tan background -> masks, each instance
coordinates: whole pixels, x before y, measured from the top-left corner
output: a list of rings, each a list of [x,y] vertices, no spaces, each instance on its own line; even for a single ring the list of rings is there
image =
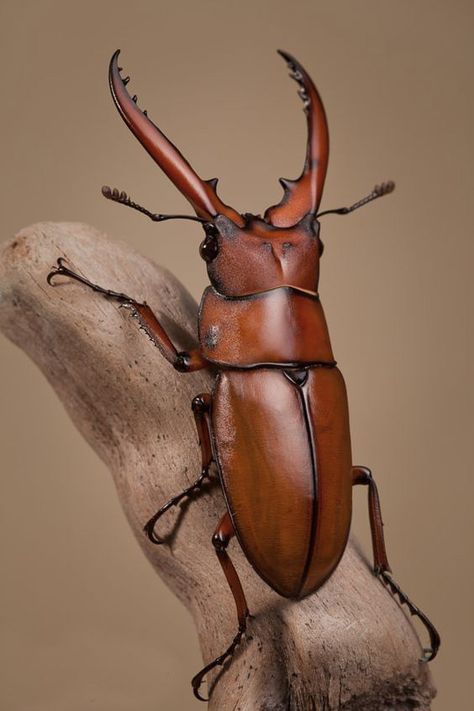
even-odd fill
[[[361,197],[380,179],[396,179],[396,194],[347,218],[327,217],[322,232],[325,243],[321,289],[336,354],[349,386],[355,462],[371,465],[380,484],[390,555],[396,577],[439,626],[444,640],[439,659],[431,666],[440,689],[435,711],[472,709],[472,540],[473,478],[466,455],[472,440],[472,383],[468,382],[469,282],[473,255],[471,227],[473,197],[472,2],[421,0],[338,2],[213,2],[125,2],[3,1],[1,6],[2,140],[2,239],[13,235],[18,228],[40,220],[85,220],[132,245],[173,270],[198,298],[207,280],[196,250],[202,234],[193,223],[153,225],[140,216],[103,200],[98,191],[103,182],[119,186],[153,210],[185,211],[188,206],[127,131],[117,115],[107,89],[106,66],[116,46],[141,102],[205,177],[221,176],[221,195],[240,210],[259,212],[280,198],[277,176],[296,177],[302,165],[305,138],[303,115],[285,67],[273,50],[280,46],[296,54],[313,75],[325,101],[331,129],[332,153],[323,207],[337,207]],[[25,356],[2,338],[1,404],[2,462],[2,644],[0,708],[5,711],[146,711],[201,708],[191,697],[189,680],[201,663],[191,619],[154,574],[129,533],[106,470],[76,433],[49,387]],[[357,492],[355,529],[368,545],[365,497]]]

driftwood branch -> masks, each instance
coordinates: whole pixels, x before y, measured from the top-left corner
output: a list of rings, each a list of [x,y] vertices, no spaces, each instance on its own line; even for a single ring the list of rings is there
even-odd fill
[[[130,526],[149,561],[194,616],[205,662],[224,650],[235,633],[235,607],[211,545],[211,536],[225,506],[218,484],[209,485],[197,501],[170,512],[160,526],[160,533],[167,536],[167,544],[156,548],[142,535],[143,524],[162,503],[195,480],[200,460],[190,405],[193,396],[212,387],[209,373],[177,374],[139,329],[126,310],[68,279],[53,289],[46,284],[46,275],[58,256],[66,257],[71,265],[93,281],[148,302],[161,317],[181,350],[195,340],[196,304],[172,275],[126,247],[84,225],[43,223],[25,229],[5,245],[0,256],[0,328],[37,363],[57,393],[78,429],[109,467]],[[351,542],[337,570],[321,590],[299,603],[285,601],[266,587],[249,566],[235,541],[230,549],[254,615],[248,637],[211,691],[210,710],[332,710],[429,709],[434,690],[427,666],[418,661],[421,652],[418,638],[405,613],[371,572],[370,566]]]

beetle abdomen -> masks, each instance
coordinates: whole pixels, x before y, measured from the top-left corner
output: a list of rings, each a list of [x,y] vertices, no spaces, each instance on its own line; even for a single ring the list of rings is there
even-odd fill
[[[317,589],[335,568],[345,548],[351,519],[351,456],[346,394],[343,379],[337,368],[312,367],[301,371],[273,368],[245,371],[223,371],[218,377],[214,394],[212,419],[216,454],[225,496],[238,538],[247,557],[259,575],[280,594],[286,597],[300,598]]]

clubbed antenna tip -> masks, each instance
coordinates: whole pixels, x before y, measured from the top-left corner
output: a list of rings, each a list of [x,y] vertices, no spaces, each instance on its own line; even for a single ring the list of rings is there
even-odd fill
[[[119,193],[118,189],[114,188],[113,190],[109,185],[104,185],[101,189],[102,194],[105,198],[121,202],[127,199],[127,194],[123,191]]]
[[[386,181],[386,182],[376,185],[370,194],[355,203],[351,206],[328,210],[318,213],[317,218],[329,214],[348,214],[374,200],[378,198],[391,193],[395,188],[395,181]]]
[[[395,187],[395,181],[388,181],[374,187],[373,193],[376,194],[376,197],[380,197],[384,195],[388,194],[394,191]]]
[[[160,222],[171,219],[185,219],[195,221],[206,224],[207,220],[196,216],[180,215],[168,215],[157,213],[153,213],[132,200],[125,191],[120,191],[116,188],[112,188],[108,185],[104,185],[101,190],[103,196],[108,199],[124,205],[140,212],[148,217],[155,222]]]

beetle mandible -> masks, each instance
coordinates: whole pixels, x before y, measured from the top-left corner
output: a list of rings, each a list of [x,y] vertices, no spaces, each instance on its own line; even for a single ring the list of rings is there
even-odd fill
[[[221,201],[216,192],[216,180],[202,180],[178,150],[137,105],[137,97],[127,94],[128,76],[122,79],[117,50],[110,61],[109,78],[111,93],[123,120],[155,161],[190,202],[197,216],[154,214],[131,200],[125,192],[103,187],[103,196],[140,211],[156,222],[176,218],[196,220],[206,231],[199,253],[205,261],[211,285],[204,290],[199,313],[199,348],[179,353],[150,307],[124,294],[105,289],[71,270],[61,257],[46,279],[51,285],[54,276],[63,274],[128,307],[160,352],[178,371],[189,372],[212,366],[217,372],[212,393],[197,394],[192,403],[202,454],[202,470],[194,484],[167,502],[143,527],[151,542],[162,543],[154,530],[159,518],[171,507],[198,492],[208,478],[212,462],[216,464],[227,508],[211,539],[235,601],[239,628],[229,647],[191,680],[195,695],[202,700],[199,689],[207,672],[229,659],[245,633],[249,612],[241,582],[226,550],[234,534],[255,571],[272,589],[285,598],[300,599],[317,590],[335,570],[345,549],[350,527],[353,485],[367,485],[375,574],[427,628],[431,646],[424,650],[422,659],[427,662],[437,654],[441,638],[431,622],[400,588],[391,575],[385,547],[377,486],[368,467],[352,466],[347,399],[344,382],[333,356],[325,318],[318,294],[319,262],[323,249],[318,218],[329,213],[346,214],[394,189],[392,181],[382,184],[352,206],[318,213],[327,169],[329,141],[327,123],[322,101],[309,75],[294,57],[279,50],[298,86],[307,120],[308,137],[304,168],[298,180],[280,180],[285,193],[280,203],[267,209],[264,215],[241,214]]]

